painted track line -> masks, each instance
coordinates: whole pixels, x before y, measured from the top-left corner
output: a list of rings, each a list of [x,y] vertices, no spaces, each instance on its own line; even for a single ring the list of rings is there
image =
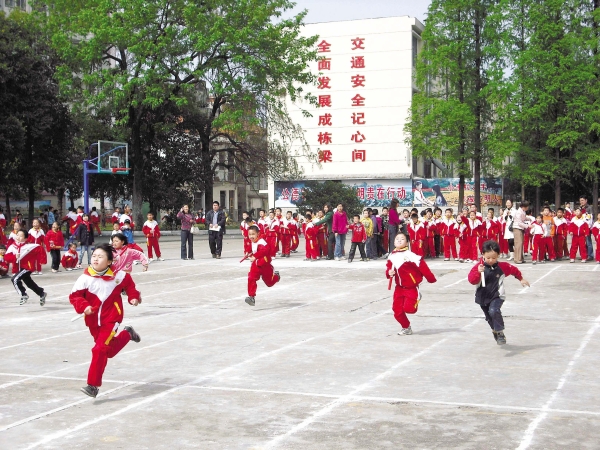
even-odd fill
[[[335,409],[350,402],[359,393],[365,390],[372,388],[374,384],[382,380],[392,374],[396,369],[409,363],[428,353],[435,348],[441,345],[450,339],[448,336],[434,343],[417,353],[396,363],[386,371],[381,373],[374,378],[365,383],[361,384],[349,393],[333,401],[298,424],[293,427],[287,432],[276,437],[262,446],[267,449],[274,448],[286,439],[296,433],[311,425],[316,420],[328,414]],[[476,319],[460,329],[464,330],[479,322],[481,319]]]
[[[569,362],[559,381],[557,386],[548,400],[542,408],[542,412],[530,423],[517,449],[518,450],[525,450],[530,446],[536,430],[542,421],[547,417],[550,407],[554,402],[560,393],[567,381],[573,370],[574,365],[581,356],[587,345],[590,341],[594,334],[600,326],[600,316],[599,316],[583,338],[579,347]]]
[[[526,292],[536,284],[540,281],[548,276],[558,269],[562,266],[556,266],[548,271],[547,273],[543,275],[534,282],[533,283],[532,282],[530,287],[526,287],[519,291],[518,294],[522,294]]]
[[[443,289],[457,285],[463,282],[468,280],[468,278],[463,278],[451,284],[447,285],[442,288]]]

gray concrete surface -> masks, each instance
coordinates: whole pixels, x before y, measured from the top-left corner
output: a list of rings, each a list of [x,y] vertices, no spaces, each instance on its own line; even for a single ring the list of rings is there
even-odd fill
[[[470,265],[438,260],[430,263],[439,282],[423,286],[419,313],[411,318],[415,335],[397,336],[398,326],[391,313],[391,295],[383,274],[384,261],[351,264],[331,261],[303,262],[301,253],[274,262],[283,279],[271,290],[259,283],[256,308],[245,305],[247,263],[240,264],[241,241],[225,240],[223,260],[210,259],[207,241],[196,242],[196,261],[180,261],[177,242],[163,242],[165,261],[152,263],[147,274],[136,266],[133,276],[144,296],[141,306],[127,308],[125,324],[132,324],[143,338],[140,344],[131,343],[108,364],[100,396],[95,401],[78,392],[86,378],[92,341],[83,321],[69,322],[75,314],[67,298],[78,272],[47,273],[34,279],[50,293],[45,307],[41,308],[34,298],[21,307],[9,279],[0,279],[0,449],[389,449],[527,449],[599,449],[600,391],[598,384],[600,305],[598,291],[599,268],[597,264],[563,263],[520,266],[534,286],[524,290],[515,279],[507,279],[508,299],[504,306],[508,346],[497,346],[465,279]]]

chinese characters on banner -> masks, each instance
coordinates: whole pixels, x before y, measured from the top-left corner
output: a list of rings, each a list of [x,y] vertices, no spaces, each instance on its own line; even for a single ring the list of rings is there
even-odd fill
[[[364,207],[380,207],[389,206],[391,200],[395,198],[399,200],[401,206],[411,206],[413,202],[411,179],[399,180],[344,180],[343,183],[353,188]],[[294,208],[302,203],[302,192],[305,186],[305,181],[275,181],[275,207],[288,208]]]
[[[319,75],[317,89],[319,90],[318,101],[319,109],[332,108],[332,96],[326,92],[332,88],[332,79],[325,73],[331,70],[333,62],[330,56],[326,54],[331,53],[332,45],[324,38],[317,45],[317,52],[323,54],[318,62],[318,71],[323,73]],[[366,68],[365,56],[360,52],[366,48],[366,38],[357,37],[350,39],[349,49],[354,53],[351,57],[349,63],[352,73],[348,81],[352,90],[366,87],[366,75],[359,70]],[[361,144],[360,148],[355,148],[352,152],[352,162],[366,162],[366,150],[363,143],[368,138],[358,129],[354,134],[348,136],[348,143]],[[357,90],[349,99],[348,105],[354,108],[361,108],[366,106],[367,99]],[[331,113],[320,112],[318,116],[318,127],[324,127],[333,126],[334,117]],[[318,153],[319,163],[333,162],[335,156],[330,149],[320,149]],[[318,132],[317,141],[319,145],[325,146],[333,143],[333,134],[329,132]],[[352,125],[366,125],[365,111],[359,111],[352,113],[350,118]],[[339,136],[335,138],[337,143],[344,143],[346,137]],[[343,124],[348,118],[337,118],[338,123]]]

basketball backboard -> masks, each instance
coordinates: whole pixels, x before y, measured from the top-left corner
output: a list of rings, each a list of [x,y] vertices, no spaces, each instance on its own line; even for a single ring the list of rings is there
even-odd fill
[[[98,141],[97,148],[98,152],[97,157],[97,173],[118,174],[127,175],[129,172],[128,143],[108,141]]]

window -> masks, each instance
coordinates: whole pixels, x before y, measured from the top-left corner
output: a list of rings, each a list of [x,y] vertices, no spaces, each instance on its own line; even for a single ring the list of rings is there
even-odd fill
[[[416,68],[418,52],[418,41],[417,37],[413,36],[412,39],[412,54],[413,68]]]

